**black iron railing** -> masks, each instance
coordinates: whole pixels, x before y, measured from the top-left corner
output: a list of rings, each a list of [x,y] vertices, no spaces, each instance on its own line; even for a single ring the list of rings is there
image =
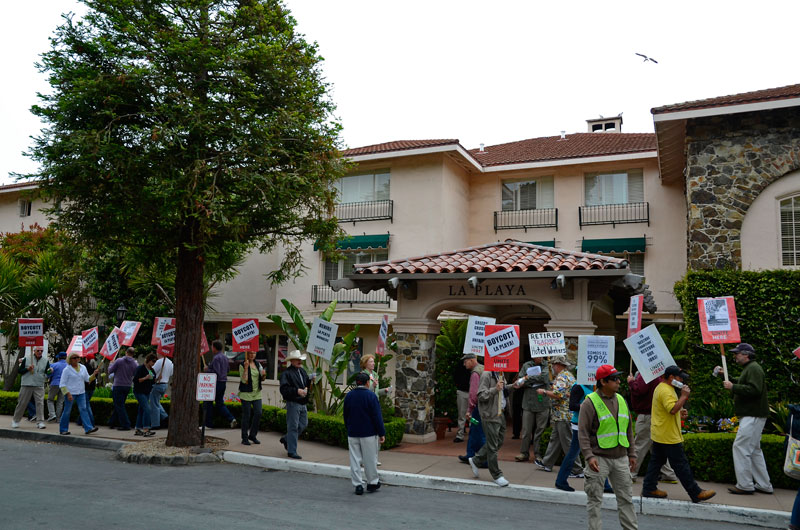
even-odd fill
[[[645,222],[649,225],[649,202],[634,203],[616,204],[593,206],[584,206],[578,208],[580,227],[590,225],[641,223]]]
[[[393,200],[379,200],[377,201],[371,201],[344,203],[337,204],[335,210],[335,215],[339,222],[350,222],[378,220],[388,219],[393,220]]]
[[[387,292],[383,289],[367,293],[363,293],[358,289],[342,289],[336,292],[329,285],[312,285],[312,302],[315,306],[319,303],[323,303],[328,304],[335,300],[340,304],[350,304],[351,308],[354,304],[381,304],[390,305],[391,300]]]
[[[527,232],[527,228],[558,228],[558,208],[543,209],[506,210],[494,212],[494,230],[511,229],[524,228]]]

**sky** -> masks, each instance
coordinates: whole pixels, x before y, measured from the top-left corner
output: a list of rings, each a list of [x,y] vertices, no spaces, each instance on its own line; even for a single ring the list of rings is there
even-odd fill
[[[306,39],[317,43],[324,61],[321,66],[337,109],[336,117],[343,125],[342,146],[357,147],[394,140],[457,138],[466,149],[561,133],[586,132],[586,120],[623,114],[622,132],[653,132],[651,108],[679,102],[800,83],[796,24],[800,17],[800,2],[769,0],[757,2],[704,0],[535,2],[528,0],[425,0],[285,0]],[[0,24],[3,81],[0,87],[0,184],[13,183],[12,172],[36,173],[36,165],[22,155],[43,125],[28,111],[36,101],[36,91],[47,91],[46,78],[33,67],[65,12],[85,13],[85,8],[74,0],[37,0],[7,3]],[[642,53],[658,62],[645,61],[635,53]]]

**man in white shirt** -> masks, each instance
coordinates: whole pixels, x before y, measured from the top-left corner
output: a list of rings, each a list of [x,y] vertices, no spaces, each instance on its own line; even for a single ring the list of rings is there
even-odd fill
[[[173,374],[173,362],[163,354],[159,353],[157,362],[153,365],[153,371],[156,375],[155,380],[150,396],[151,420],[151,430],[156,430],[160,428],[162,421],[165,425],[168,415],[161,404],[161,400],[166,393],[168,384]]]

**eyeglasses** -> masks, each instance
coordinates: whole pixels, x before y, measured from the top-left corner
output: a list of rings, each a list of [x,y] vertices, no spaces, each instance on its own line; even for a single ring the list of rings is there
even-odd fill
[[[610,376],[606,378],[608,381],[613,381],[618,382],[620,381],[620,377],[616,375],[612,376]]]

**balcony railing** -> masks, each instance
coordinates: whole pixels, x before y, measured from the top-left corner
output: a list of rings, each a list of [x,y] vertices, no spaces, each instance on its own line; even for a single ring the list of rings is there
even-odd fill
[[[494,211],[494,230],[511,229],[516,229],[523,228],[526,232],[528,228],[558,228],[558,208],[550,208],[548,209],[534,209],[514,210]]]
[[[590,225],[641,223],[645,222],[649,225],[649,202],[641,202],[637,203],[616,204],[593,206],[587,206],[579,207],[579,223],[580,227]]]
[[[393,200],[378,200],[376,201],[371,201],[344,203],[337,204],[335,210],[335,215],[339,222],[350,222],[378,220],[388,219],[393,220]]]
[[[358,289],[342,289],[336,292],[329,285],[312,285],[312,302],[315,306],[319,303],[328,304],[335,300],[340,304],[350,304],[351,308],[354,304],[381,304],[390,305],[391,300],[387,292],[383,289],[367,293],[363,293]]]

